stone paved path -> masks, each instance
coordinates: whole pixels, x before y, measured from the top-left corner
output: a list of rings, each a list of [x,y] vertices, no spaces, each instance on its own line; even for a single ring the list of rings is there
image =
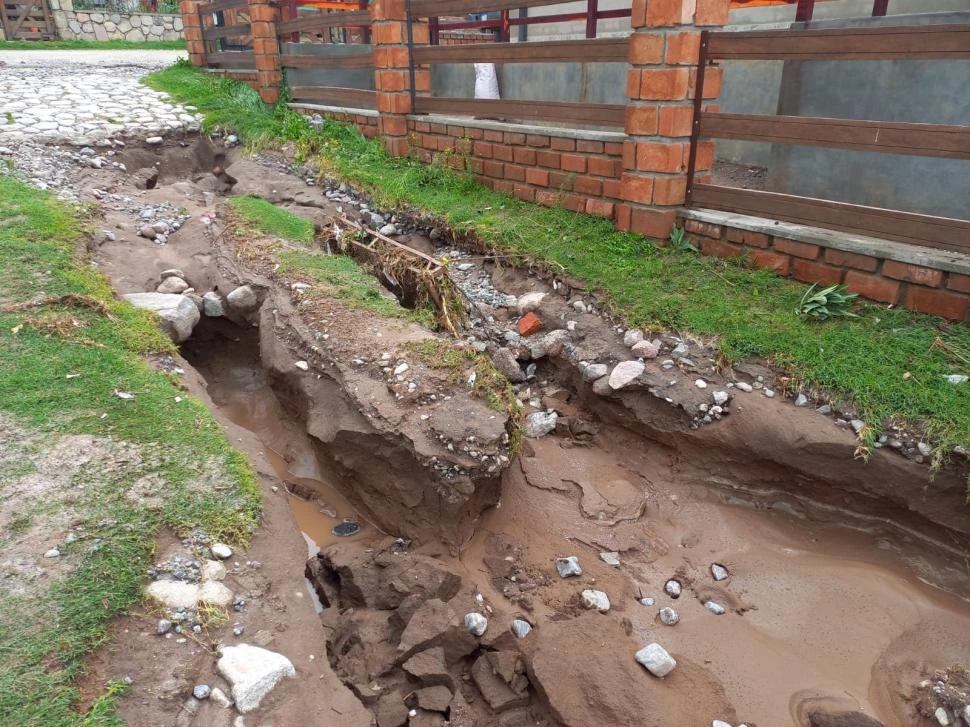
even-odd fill
[[[150,137],[181,129],[198,130],[199,120],[192,109],[170,102],[166,94],[154,91],[142,85],[138,80],[144,75],[174,62],[185,51],[0,51],[0,146],[15,146],[18,141],[88,145],[114,138]]]

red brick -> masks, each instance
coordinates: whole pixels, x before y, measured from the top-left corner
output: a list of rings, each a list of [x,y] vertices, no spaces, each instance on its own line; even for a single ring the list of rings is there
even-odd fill
[[[621,164],[619,161],[602,157],[590,157],[588,161],[588,172],[592,175],[603,177],[614,178],[618,177],[621,171]]]
[[[901,284],[897,281],[877,275],[870,275],[850,269],[846,274],[844,282],[848,289],[866,298],[886,303],[895,303],[898,299]]]
[[[815,283],[830,284],[841,283],[844,271],[842,269],[826,265],[821,263],[798,259],[793,260],[793,276],[804,282]]]
[[[904,263],[892,260],[886,260],[883,265],[882,274],[892,278],[930,287],[937,287],[941,284],[943,277],[943,271]]]
[[[692,135],[693,117],[693,107],[689,105],[662,105],[659,110],[659,135],[669,137],[686,137]]]
[[[537,159],[537,154],[535,150],[522,147],[518,147],[513,150],[514,162],[530,166],[535,166]]]
[[[645,65],[658,64],[663,61],[664,47],[664,38],[662,33],[654,32],[637,32],[628,37],[628,60],[631,65]]]
[[[484,137],[485,141],[493,142],[497,142],[501,143],[504,139],[502,131],[489,130],[485,130]]]
[[[821,250],[820,246],[800,242],[783,238],[774,238],[773,247],[778,251],[800,258],[810,260],[814,260],[818,258]]]
[[[631,28],[638,28],[646,26],[646,19],[648,0],[633,0],[631,12]]]
[[[403,44],[404,40],[403,23],[397,22],[388,22],[384,23],[374,23],[372,26],[372,40],[375,45],[398,45]]]
[[[549,171],[535,167],[526,169],[526,181],[527,183],[545,187],[549,185]]]
[[[696,65],[699,59],[700,39],[700,32],[687,32],[667,33],[666,41],[665,63],[673,65]]]
[[[512,162],[514,158],[513,148],[500,144],[494,144],[493,147],[492,154],[493,158],[505,161]]]
[[[950,273],[947,285],[947,289],[965,293],[970,293],[970,275],[963,275],[954,273]]]
[[[614,199],[620,199],[621,197],[622,183],[617,179],[609,179],[607,180],[603,180],[603,196]]]
[[[406,117],[400,116],[381,116],[379,119],[382,133],[386,135],[395,136],[405,136],[407,133],[407,121]]]
[[[587,168],[587,157],[571,154],[563,154],[561,158],[561,168],[566,171],[581,173],[585,173]]]
[[[547,190],[537,190],[536,195],[536,202],[542,205],[551,207],[559,205],[559,194],[555,192]]]
[[[639,98],[645,100],[681,100],[687,97],[690,75],[687,68],[666,68],[660,69],[642,70],[639,94]]]
[[[769,269],[783,277],[787,277],[789,273],[791,259],[789,256],[763,250],[756,250],[750,253],[750,258],[757,267]]]
[[[406,18],[406,5],[404,0],[378,0],[370,5],[371,18],[376,21],[385,20],[400,20]]]
[[[473,148],[475,156],[485,159],[491,159],[493,155],[493,145],[490,143],[480,141],[476,141]]]
[[[614,204],[604,200],[594,199],[587,200],[585,209],[586,213],[600,216],[608,218],[612,218],[614,211]]]
[[[559,169],[561,165],[561,156],[558,152],[542,151],[537,151],[537,165],[554,169]]]
[[[615,205],[615,225],[618,230],[623,231],[629,231],[631,227],[632,210],[629,205],[621,204]]]
[[[940,290],[935,290],[911,285],[906,292],[905,303],[906,307],[922,312],[936,315],[953,320],[961,321],[965,319],[970,305],[970,297],[963,294]]]
[[[770,243],[768,235],[740,229],[732,227],[728,227],[726,236],[729,241],[742,244],[753,247],[764,248],[768,248]]]
[[[720,225],[702,222],[697,220],[685,220],[684,227],[687,232],[698,234],[705,237],[709,237],[715,239],[720,239],[724,228]]]
[[[685,150],[689,150],[689,145],[682,143],[642,142],[636,145],[637,156],[636,161],[637,169],[644,171],[673,173],[683,171],[685,167],[684,162]]]
[[[627,134],[638,135],[655,135],[658,130],[658,109],[656,105],[637,106],[627,105],[625,109],[625,130]],[[691,133],[688,129],[688,135]]]
[[[559,137],[551,137],[551,148],[555,150],[564,151],[575,151],[576,147],[576,143],[574,139]]]
[[[599,197],[602,193],[602,183],[600,180],[583,176],[579,176],[574,181],[574,190],[579,193]]]
[[[433,123],[431,126],[431,133],[437,134],[444,135],[448,133],[448,129],[447,125],[443,124],[439,124]]]
[[[536,191],[534,188],[521,184],[515,184],[513,190],[513,195],[516,197],[525,201],[531,202],[535,201]]]
[[[467,127],[465,131],[465,136],[470,139],[475,140],[480,140],[484,138],[484,130],[476,128],[471,127]]]
[[[701,249],[704,254],[720,257],[733,257],[741,255],[742,249],[740,246],[731,244],[720,240],[715,240],[706,238],[701,241]]]
[[[642,79],[642,70],[635,68],[630,68],[627,73],[626,90],[627,99],[640,99],[640,87]]]
[[[483,167],[483,172],[486,176],[501,180],[504,176],[504,166],[501,162],[489,161],[485,161]]]
[[[530,336],[542,329],[542,322],[534,313],[530,312],[518,320],[517,327],[518,333],[522,336]]]
[[[710,66],[705,69],[705,77],[703,91],[703,99],[716,99],[720,95],[723,78],[723,68],[718,66]],[[689,77],[687,98],[693,99],[696,82],[696,67],[689,70]]]
[[[667,26],[687,24],[692,21],[696,0],[648,0],[646,10],[646,25],[652,27]]]
[[[654,179],[651,177],[627,174],[623,174],[621,178],[621,199],[632,202],[638,202],[642,204],[650,204],[653,198],[653,191]]]
[[[509,164],[505,164],[504,174],[506,179],[520,182],[524,182],[526,177],[525,172],[526,172],[525,167]]]
[[[522,133],[512,132],[504,132],[504,143],[511,145],[524,145],[526,142],[526,135]]]
[[[601,141],[577,140],[577,151],[583,153],[600,154],[604,153],[604,143]]]
[[[606,142],[604,145],[604,153],[608,155],[613,156],[619,157],[623,152],[623,142]]]
[[[573,182],[575,174],[566,174],[559,172],[550,172],[549,179],[549,186],[558,190],[572,191]]]
[[[695,174],[702,171],[709,171],[713,166],[714,161],[715,143],[713,140],[699,140],[697,143],[697,152],[695,160]],[[685,154],[685,165],[687,158],[687,154]]]
[[[722,26],[728,24],[729,6],[729,0],[696,0],[695,25],[702,26]]]
[[[633,140],[624,142],[622,158],[622,168],[626,170],[636,170],[636,144]]]
[[[548,147],[551,141],[549,136],[541,135],[528,134],[526,138],[526,143],[529,147],[540,148]]]
[[[448,134],[454,137],[462,137],[465,135],[465,131],[464,127],[455,125],[447,125],[447,134]]]
[[[681,205],[685,202],[687,180],[685,176],[665,176],[654,179],[653,200],[654,204],[661,205]]]
[[[824,258],[825,262],[842,267],[847,267],[869,272],[874,272],[878,267],[879,259],[870,256],[837,250],[829,248],[825,250]]]
[[[425,122],[414,122],[414,131],[421,133],[426,133],[430,132],[430,125]]]
[[[403,68],[408,66],[408,51],[406,47],[375,47],[373,51],[374,64],[378,68]]]
[[[493,189],[497,191],[505,194],[512,195],[514,188],[513,182],[505,180],[496,180],[493,185]]]
[[[675,222],[676,212],[672,210],[662,210],[648,209],[633,207],[631,214],[630,230],[655,240],[660,244],[664,244]]]
[[[564,197],[562,201],[562,206],[565,208],[574,212],[585,212],[585,207],[586,199],[580,195],[570,194]]]
[[[377,93],[377,110],[382,113],[399,114],[408,114],[411,110],[411,102],[409,94],[403,93],[397,94]]]

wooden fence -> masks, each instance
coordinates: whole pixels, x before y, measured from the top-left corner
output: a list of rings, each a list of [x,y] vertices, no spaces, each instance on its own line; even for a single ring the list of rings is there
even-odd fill
[[[738,114],[703,111],[701,93],[697,93],[688,175],[687,205],[783,220],[970,254],[970,220],[955,219],[791,195],[698,183],[693,178],[700,138],[725,139],[956,159],[970,159],[970,126],[961,126],[846,119]],[[934,25],[930,26],[702,33],[698,85],[703,88],[705,66],[714,60],[840,61],[970,59],[970,25]]]
[[[213,2],[197,6],[203,38],[206,64],[210,67],[224,69],[252,69],[255,65],[255,57],[252,48],[251,31],[247,0],[215,0]]]

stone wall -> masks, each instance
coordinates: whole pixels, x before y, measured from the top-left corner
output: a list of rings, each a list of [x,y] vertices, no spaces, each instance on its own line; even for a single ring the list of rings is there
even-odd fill
[[[183,39],[183,22],[180,14],[124,13],[111,11],[81,10],[74,10],[72,0],[48,0],[52,15],[58,31],[59,38],[63,40],[125,40],[139,42],[145,41],[178,40]]]

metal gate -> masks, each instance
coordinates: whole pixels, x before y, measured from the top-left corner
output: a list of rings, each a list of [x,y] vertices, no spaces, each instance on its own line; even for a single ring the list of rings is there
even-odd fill
[[[6,40],[48,40],[57,38],[57,32],[47,4],[47,0],[0,0],[0,19]]]

